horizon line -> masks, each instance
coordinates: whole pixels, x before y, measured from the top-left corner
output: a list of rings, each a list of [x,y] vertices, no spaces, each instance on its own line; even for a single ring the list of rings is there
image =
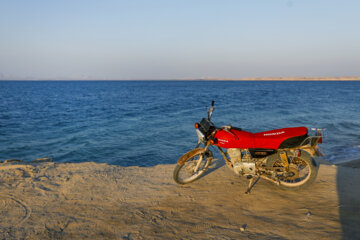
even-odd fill
[[[212,77],[206,78],[180,78],[158,79],[153,78],[145,79],[138,78],[136,79],[80,79],[82,78],[76,79],[77,78],[67,79],[55,78],[23,79],[18,78],[16,79],[0,79],[0,81],[360,81],[360,76],[342,76],[340,77],[260,77],[238,78],[210,78]]]

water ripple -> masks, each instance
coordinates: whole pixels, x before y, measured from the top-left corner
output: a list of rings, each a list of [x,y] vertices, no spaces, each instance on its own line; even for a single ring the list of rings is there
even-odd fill
[[[360,82],[244,82],[168,81],[88,82],[75,81],[71,82],[12,82],[0,81],[0,159],[17,158],[29,161],[39,157],[51,157],[58,162],[82,162],[91,161],[122,165],[149,166],[162,163],[175,163],[177,158],[196,145],[196,135],[193,128],[195,122],[206,116],[206,107],[213,100],[217,101],[213,119],[216,125],[225,125],[230,124],[253,132],[285,127],[301,126],[327,128],[327,133],[323,146],[328,159],[335,162],[350,159],[360,158],[360,105]]]

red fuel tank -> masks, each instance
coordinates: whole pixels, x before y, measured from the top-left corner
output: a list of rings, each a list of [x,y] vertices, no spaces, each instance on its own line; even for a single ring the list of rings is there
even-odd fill
[[[255,148],[254,141],[254,134],[250,132],[243,131],[232,129],[230,130],[221,130],[216,132],[215,136],[214,136],[217,141],[217,146],[224,148],[240,148],[244,149],[249,148]]]

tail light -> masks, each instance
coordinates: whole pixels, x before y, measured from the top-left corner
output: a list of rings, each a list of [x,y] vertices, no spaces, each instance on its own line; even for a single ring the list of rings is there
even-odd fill
[[[318,143],[320,143],[321,145],[322,141],[322,133],[320,131],[316,131],[315,136],[319,136],[320,137],[318,141]]]

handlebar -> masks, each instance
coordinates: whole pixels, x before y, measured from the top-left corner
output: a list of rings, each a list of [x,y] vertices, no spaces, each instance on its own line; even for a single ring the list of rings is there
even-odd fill
[[[209,110],[208,111],[208,119],[210,122],[214,108],[215,101],[213,99],[211,105],[211,106]]]

